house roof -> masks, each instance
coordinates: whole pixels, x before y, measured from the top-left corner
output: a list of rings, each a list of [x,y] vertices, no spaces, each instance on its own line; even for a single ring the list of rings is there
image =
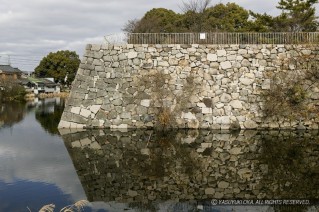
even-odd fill
[[[31,83],[38,84],[53,85],[57,85],[57,84],[45,78],[37,78],[29,77],[27,78]]]
[[[11,67],[10,65],[0,65],[0,72],[9,73],[21,73],[22,75],[22,71],[20,69]]]

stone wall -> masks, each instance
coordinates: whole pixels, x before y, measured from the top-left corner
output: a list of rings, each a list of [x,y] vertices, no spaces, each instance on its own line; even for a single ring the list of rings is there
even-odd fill
[[[122,46],[104,45],[87,45],[85,54],[79,68],[60,123],[58,128],[149,128],[160,126],[179,128],[198,128],[219,129],[240,128],[244,129],[265,128],[282,128],[297,129],[318,128],[319,119],[314,117],[306,119],[300,118],[294,120],[277,118],[271,119],[264,116],[262,109],[267,102],[263,99],[261,94],[271,87],[271,81],[266,73],[284,72],[283,65],[290,58],[298,56],[307,56],[315,54],[308,46],[278,45],[139,45],[127,44]],[[311,86],[309,98],[312,105],[316,106],[319,98],[319,87]],[[288,64],[287,70],[295,70],[295,66]]]

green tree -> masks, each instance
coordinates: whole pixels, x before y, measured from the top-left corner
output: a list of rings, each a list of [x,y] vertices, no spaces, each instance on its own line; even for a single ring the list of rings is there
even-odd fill
[[[42,104],[40,108],[36,111],[35,116],[36,120],[41,124],[42,128],[46,130],[49,133],[53,135],[59,135],[58,126],[59,123],[64,109],[64,102],[62,99],[61,102],[58,104],[51,104],[45,105],[47,104]],[[53,112],[47,109],[51,108],[49,107],[54,107],[54,111]]]
[[[204,27],[206,31],[214,31],[233,32],[237,32],[250,31],[249,11],[246,10],[238,5],[234,3],[228,3],[225,5],[221,3],[213,6],[205,10],[205,20]]]
[[[61,82],[59,83],[70,85],[74,79],[79,66],[80,62],[79,56],[77,55],[75,51],[61,50],[63,51],[58,51],[54,53],[50,53],[40,61],[40,63],[35,69],[35,75],[38,77],[52,77],[54,78],[56,82]],[[67,76],[67,80],[65,81],[66,76]]]
[[[210,5],[211,0],[190,0],[181,6],[182,14],[177,14],[173,11],[162,8],[153,9],[147,12],[141,20],[131,20],[125,25],[123,30],[127,32],[136,32],[140,33],[151,32],[202,32],[200,31],[213,32],[277,32],[284,31],[288,32],[311,31],[316,31],[319,24],[315,15],[315,5],[319,0],[279,0],[277,8],[282,10],[281,14],[275,17],[267,14],[260,14],[249,11],[240,6],[235,3],[231,3],[223,4],[221,3],[211,6]]]
[[[180,7],[181,11],[182,10],[183,14],[178,21],[177,25],[179,26],[179,30],[185,32],[185,31],[196,32],[200,32],[204,30],[204,25],[206,17],[205,16],[205,12],[211,3],[211,0],[191,0],[188,2],[183,2],[183,3]]]
[[[264,32],[277,31],[281,31],[281,30],[274,29],[277,28],[276,22],[277,23],[276,19],[272,16],[269,15],[265,13],[263,14],[255,13],[252,11],[250,11],[250,16],[252,17],[253,21],[250,22],[250,31],[257,32]]]
[[[188,3],[185,3],[181,6],[182,14],[178,14],[171,10],[160,8],[153,9],[147,12],[141,20],[130,20],[124,25],[123,31],[127,32],[146,33],[175,32],[191,32],[214,31],[223,31],[236,32],[249,31],[251,26],[251,21],[249,21],[249,12],[235,3],[228,3],[225,5],[221,3],[213,6],[209,6],[211,1],[209,0],[192,0]]]
[[[175,32],[175,22],[178,18],[179,15],[174,12],[174,11],[163,8],[154,8],[146,13],[142,19],[136,23],[136,20],[134,23],[134,20],[127,23],[127,26],[130,26],[127,31],[145,33],[166,32]]]
[[[277,23],[282,23],[284,29],[292,32],[307,31],[316,31],[317,27],[318,27],[318,23],[317,19],[315,15],[315,9],[314,5],[319,2],[317,1],[319,0],[280,0],[278,4],[277,8],[282,10],[282,14],[281,15],[277,17]]]

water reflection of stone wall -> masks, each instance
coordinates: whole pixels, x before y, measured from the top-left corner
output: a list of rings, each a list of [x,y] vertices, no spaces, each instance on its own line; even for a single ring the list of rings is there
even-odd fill
[[[89,201],[145,202],[172,200],[202,200],[215,198],[222,199],[319,199],[319,138],[318,133],[308,132],[301,133],[283,132],[270,132],[244,131],[230,134],[207,131],[177,131],[173,132],[137,131],[124,132],[104,131],[85,131],[63,135],[66,146],[71,156]]]

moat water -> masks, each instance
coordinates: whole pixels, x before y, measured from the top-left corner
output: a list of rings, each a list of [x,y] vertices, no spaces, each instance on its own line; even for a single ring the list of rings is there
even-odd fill
[[[0,104],[0,211],[38,211],[44,205],[55,204],[57,211],[80,200],[88,200],[91,204],[83,209],[87,211],[268,211],[319,211],[319,131],[236,131],[232,132],[199,130],[160,131],[148,130],[127,130],[121,131],[101,130],[87,131],[63,130],[59,131],[57,127],[63,108],[64,101],[59,99],[47,99],[36,103],[20,104]]]

